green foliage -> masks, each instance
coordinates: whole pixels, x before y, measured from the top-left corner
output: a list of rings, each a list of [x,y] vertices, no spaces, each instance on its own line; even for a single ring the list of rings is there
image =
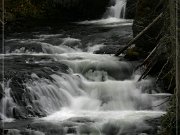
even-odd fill
[[[6,11],[11,13],[15,15],[17,17],[38,17],[42,15],[43,13],[44,15],[45,10],[44,10],[47,4],[47,1],[45,0],[43,1],[39,0],[41,1],[29,0],[8,0],[8,2],[7,0],[5,4],[6,8],[5,6]]]

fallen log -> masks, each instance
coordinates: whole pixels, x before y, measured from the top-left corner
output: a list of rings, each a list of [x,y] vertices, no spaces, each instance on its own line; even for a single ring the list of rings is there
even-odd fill
[[[148,30],[162,17],[163,13],[162,13],[154,19],[152,23],[151,23],[146,27],[144,27],[146,28],[142,30],[136,37],[131,40],[130,41],[124,48],[120,49],[116,52],[115,56],[118,56],[126,50],[137,40]]]

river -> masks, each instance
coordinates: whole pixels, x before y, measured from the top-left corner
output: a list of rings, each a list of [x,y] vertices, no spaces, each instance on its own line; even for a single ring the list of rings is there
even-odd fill
[[[138,82],[141,72],[141,70],[134,72],[134,70],[139,61],[128,61],[121,56],[117,57],[113,56],[115,52],[126,44],[132,37],[132,26],[133,20],[124,19],[126,1],[122,0],[116,0],[115,5],[108,8],[102,19],[96,20],[78,22],[74,22],[66,24],[61,24],[55,27],[43,27],[30,32],[14,33],[9,35],[5,41],[5,46],[6,54],[0,56],[5,62],[5,81],[0,83],[4,89],[4,95],[1,100],[2,107],[1,112],[1,125],[5,129],[3,134],[14,135],[21,135],[25,134],[30,135],[156,135],[160,128],[160,117],[165,114],[166,105],[162,104],[170,95],[166,93],[161,93],[161,89],[154,85],[154,79],[149,77]]]

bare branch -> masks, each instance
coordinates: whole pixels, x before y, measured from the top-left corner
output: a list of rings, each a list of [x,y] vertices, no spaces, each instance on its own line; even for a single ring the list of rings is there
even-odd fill
[[[170,90],[174,76],[172,75],[168,88],[168,92]]]
[[[169,62],[171,57],[173,56],[171,55],[167,60],[166,62],[161,69],[157,77],[156,82],[158,82],[162,73],[163,73],[164,68],[168,65]]]
[[[142,30],[136,37],[131,40],[130,41],[127,45],[127,47],[126,45],[123,49],[119,49],[116,53],[115,56],[118,56],[122,53],[127,49],[137,40],[148,30],[150,29],[148,28],[151,28],[163,15],[163,13],[162,13],[154,19],[152,23],[151,23],[146,27],[144,27],[146,28]]]

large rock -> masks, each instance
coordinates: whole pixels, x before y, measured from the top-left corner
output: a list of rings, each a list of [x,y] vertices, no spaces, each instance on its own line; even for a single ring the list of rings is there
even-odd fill
[[[163,0],[138,0],[137,3],[135,18],[133,26],[133,31],[134,37],[138,34],[147,26],[160,14],[163,8],[163,4],[161,1]],[[158,37],[161,30],[163,26],[163,19],[160,19],[156,24],[152,26],[150,30],[147,31],[146,34],[143,34],[140,39],[136,41],[136,47],[138,47],[142,50],[146,52],[148,52],[154,48],[158,41]]]
[[[58,72],[64,73],[68,73],[68,67],[62,63],[53,61],[51,58],[44,56],[31,56],[26,55],[28,56],[12,56],[14,57],[9,56],[5,57],[4,68],[5,68],[4,75],[5,86],[6,96],[7,97],[3,99],[6,101],[5,108],[6,106],[5,115],[8,117],[12,117],[17,119],[21,119],[38,116],[39,117],[46,116],[46,113],[38,102],[35,102],[35,100],[38,100],[38,95],[33,93],[29,88],[27,84],[29,82],[34,81],[34,82],[38,81],[42,79],[46,80],[51,83],[52,81],[53,83],[53,79],[50,75],[55,74]],[[0,84],[0,102],[4,96],[4,93],[2,88]],[[47,62],[42,63],[39,61],[43,61],[42,60]],[[8,91],[9,89],[9,93],[8,95]],[[2,71],[1,67],[0,68]],[[1,73],[0,76],[2,75]]]
[[[126,9],[126,19],[133,19],[135,17],[137,2],[137,0],[127,0]]]

